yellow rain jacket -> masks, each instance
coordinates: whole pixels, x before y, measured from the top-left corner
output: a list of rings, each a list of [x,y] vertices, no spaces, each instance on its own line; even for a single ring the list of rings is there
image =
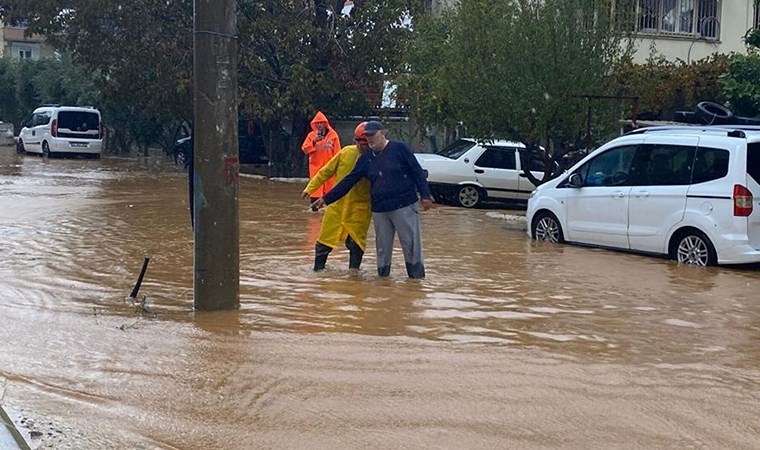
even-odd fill
[[[370,182],[365,178],[361,180],[341,199],[327,206],[322,221],[318,242],[330,247],[335,248],[349,236],[365,251],[367,234],[371,219],[370,190]],[[335,175],[337,183],[352,171],[361,153],[359,147],[355,145],[350,145],[341,149],[310,181],[304,190],[311,195],[324,183]]]

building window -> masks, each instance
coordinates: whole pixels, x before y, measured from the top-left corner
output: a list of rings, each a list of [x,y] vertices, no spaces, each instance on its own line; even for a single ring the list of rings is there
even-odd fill
[[[641,33],[698,38],[719,39],[720,27],[720,0],[638,0],[637,23],[637,31]]]
[[[32,52],[31,48],[22,48],[18,50],[18,53],[19,59],[25,60],[23,59],[32,59]]]

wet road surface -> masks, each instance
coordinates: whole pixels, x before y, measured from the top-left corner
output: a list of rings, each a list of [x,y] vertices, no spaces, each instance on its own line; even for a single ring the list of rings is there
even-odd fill
[[[223,313],[192,313],[192,235],[189,224],[185,175],[163,159],[45,160],[34,156],[17,157],[11,147],[0,147],[0,397],[21,430],[38,432],[33,442],[43,448],[310,448],[760,448],[760,270],[756,268],[689,268],[662,259],[583,248],[530,242],[523,231],[483,211],[437,206],[421,215],[427,279],[407,281],[398,247],[390,280],[375,277],[374,248],[369,249],[361,272],[349,273],[347,250],[334,251],[323,274],[310,271],[321,214],[311,213],[298,197],[302,185],[241,178],[241,310]],[[148,311],[126,300],[145,256],[153,258],[141,290]]]

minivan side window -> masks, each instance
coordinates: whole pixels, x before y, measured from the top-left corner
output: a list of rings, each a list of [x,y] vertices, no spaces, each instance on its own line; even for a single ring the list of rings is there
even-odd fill
[[[595,157],[579,168],[576,172],[581,176],[582,186],[630,186],[629,174],[634,156],[638,146],[625,146],[611,149]]]
[[[502,169],[508,169],[515,170],[516,168],[515,149],[511,148],[487,147],[485,151],[478,159],[475,164],[476,166],[480,167]]]
[[[45,125],[49,124],[51,117],[51,113],[49,112],[44,112],[39,114],[38,113],[38,118],[37,125]]]
[[[691,183],[696,184],[719,179],[724,177],[728,174],[730,154],[728,150],[722,149],[700,147],[697,151],[694,166],[694,171]]]
[[[645,144],[640,147],[634,159],[630,178],[632,185],[643,186],[665,186],[686,185],[690,182],[696,147],[691,146],[660,144]]]
[[[754,182],[760,183],[760,143],[748,143],[747,158],[747,171],[748,175],[752,177],[756,181]]]

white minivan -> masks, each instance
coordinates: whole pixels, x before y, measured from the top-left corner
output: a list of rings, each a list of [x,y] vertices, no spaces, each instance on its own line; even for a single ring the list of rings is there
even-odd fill
[[[681,263],[701,265],[752,263],[760,262],[760,203],[755,195],[760,194],[760,127],[726,126],[644,128],[612,140],[586,157],[559,177],[538,187],[529,198],[527,215],[529,235],[535,239],[556,242],[568,242],[668,256]]]
[[[96,158],[100,157],[102,150],[102,126],[100,112],[96,109],[89,107],[55,106],[45,106],[35,109],[31,117],[25,122],[19,135],[17,144],[19,153],[27,152],[32,153],[37,153],[47,156],[66,153],[73,154],[84,154]]]

